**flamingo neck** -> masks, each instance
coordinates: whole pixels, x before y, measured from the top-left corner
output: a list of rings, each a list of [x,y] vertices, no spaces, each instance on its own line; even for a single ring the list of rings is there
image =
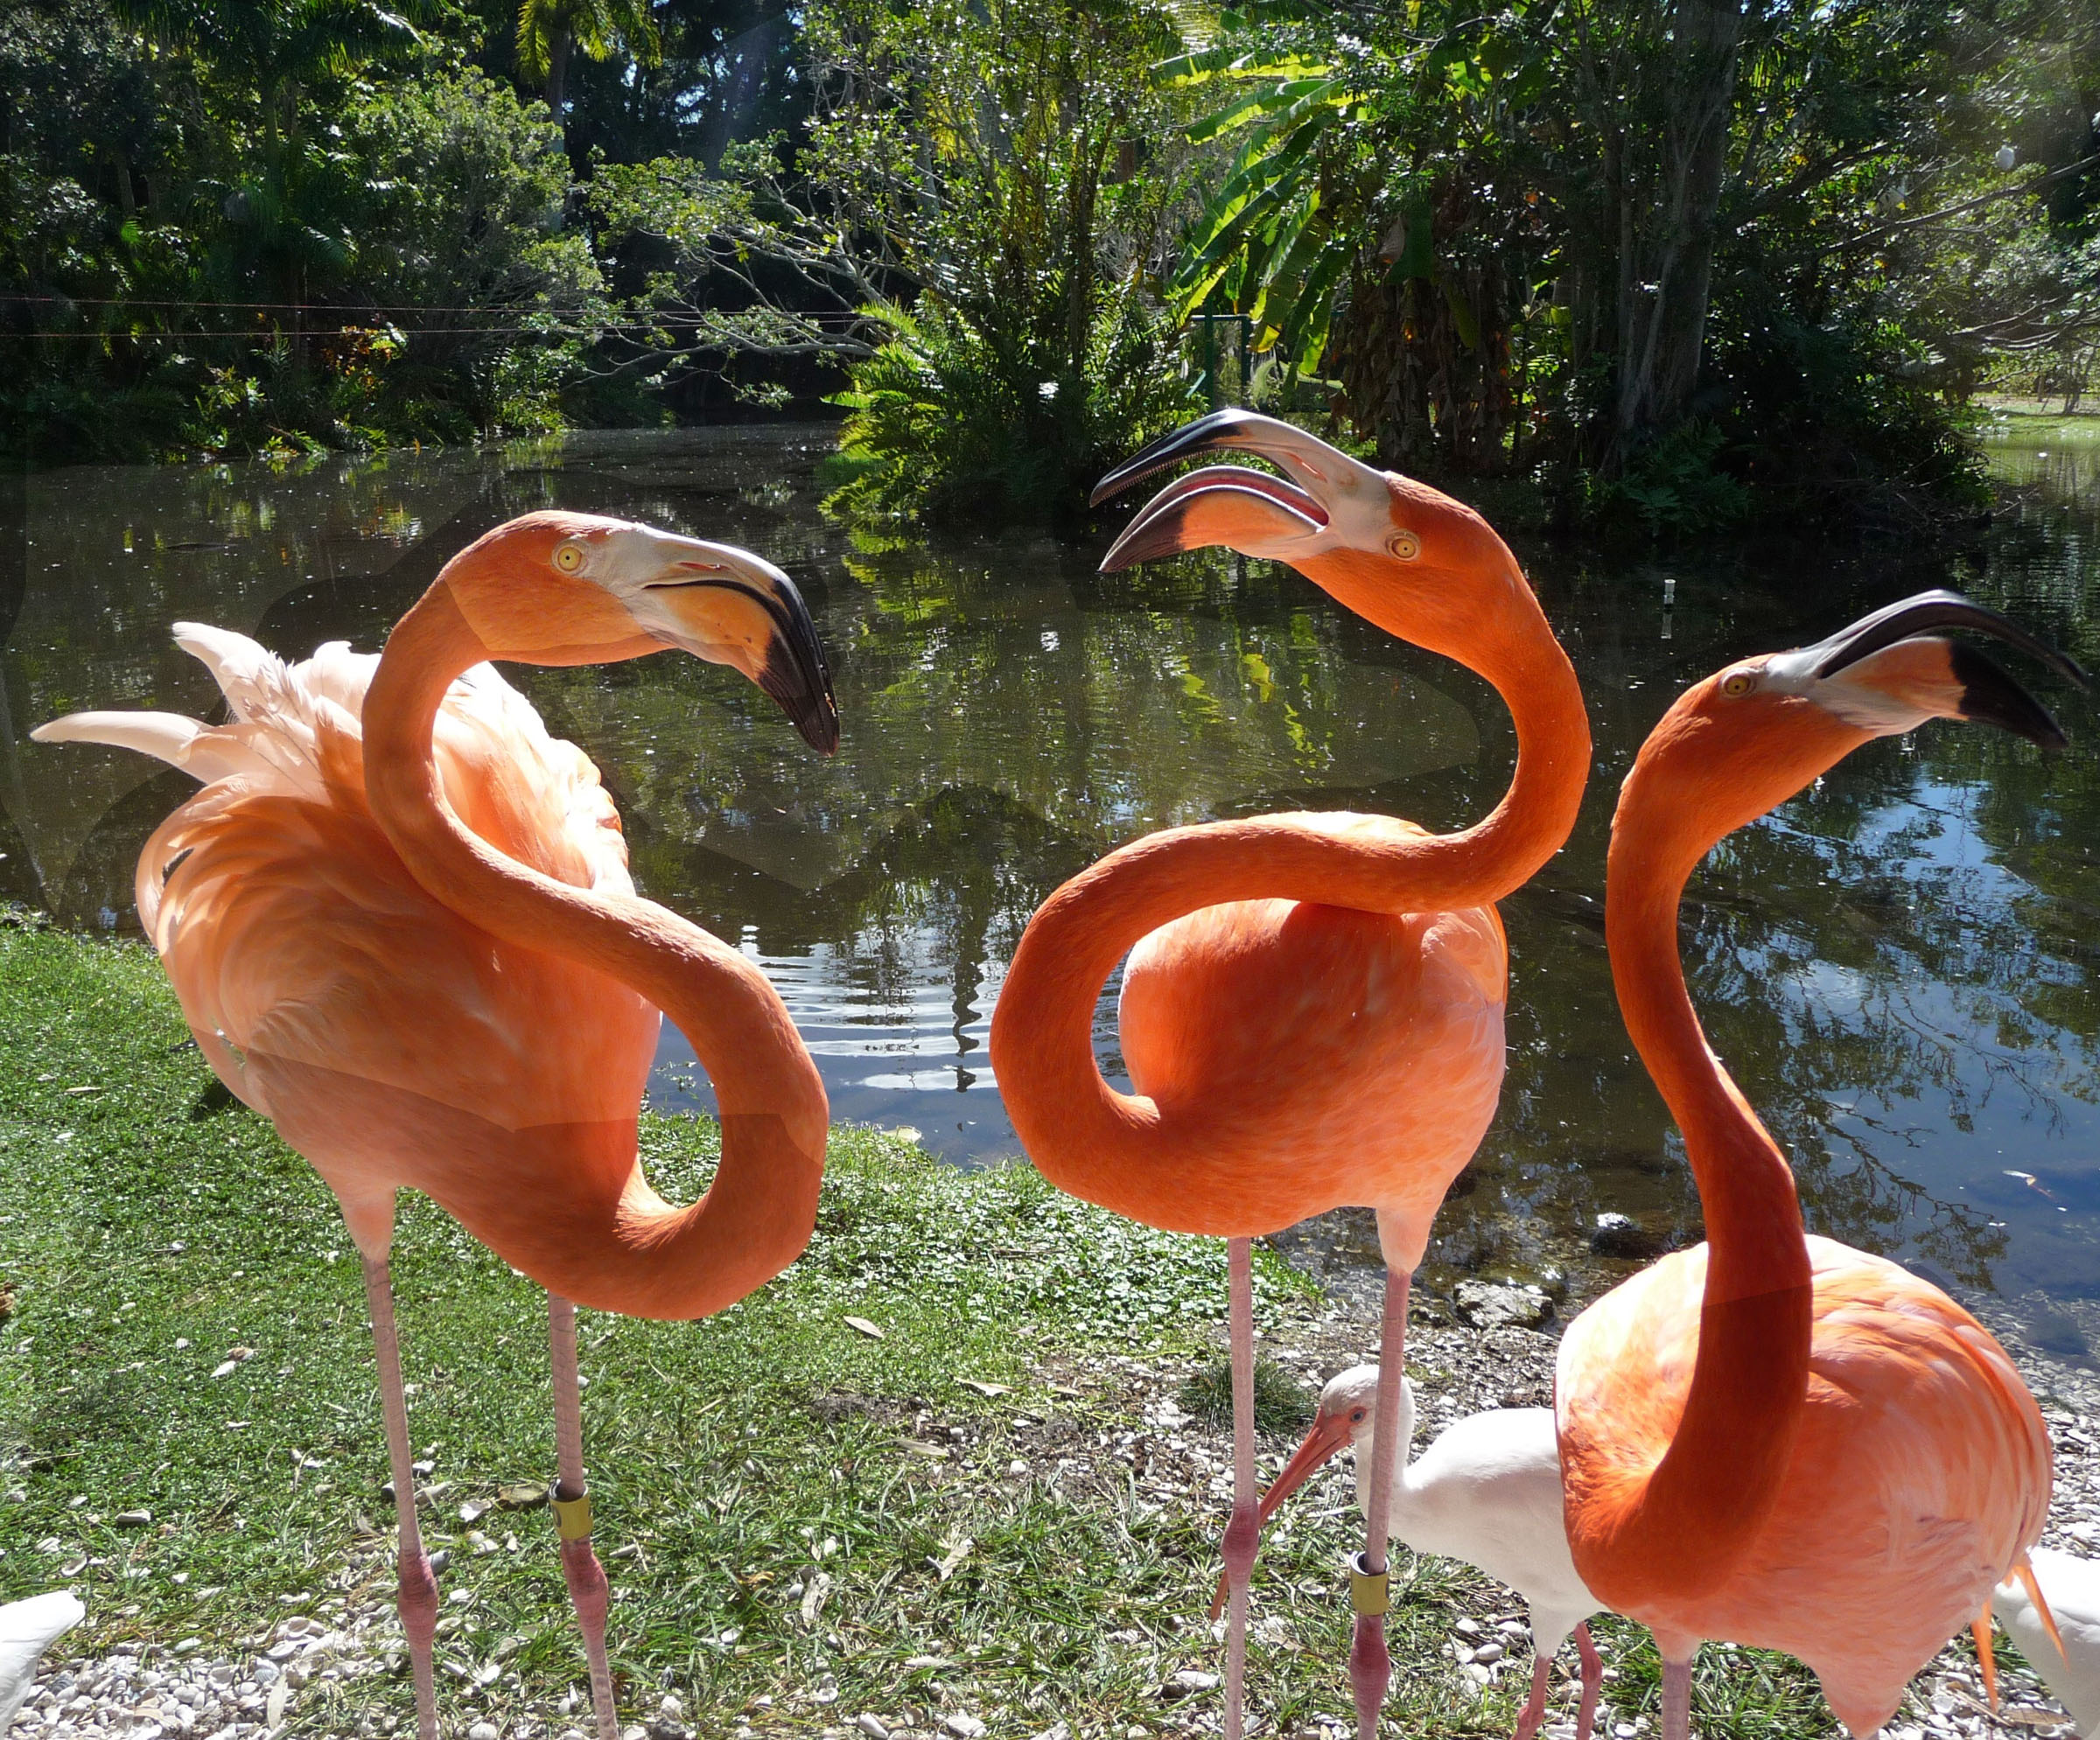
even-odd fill
[[[1568,1484],[1570,1541],[1581,1577],[1605,1604],[1627,1611],[1714,1588],[1748,1550],[1776,1503],[1807,1401],[1813,1280],[1793,1174],[1778,1147],[1707,1045],[1684,981],[1676,931],[1682,891],[1691,869],[1713,842],[1689,840],[1682,807],[1634,800],[1635,773],[1615,828],[1607,877],[1607,938],[1615,987],[1631,1037],[1683,1131],[1709,1239],[1697,1360],[1681,1416],[1660,1458],[1647,1471],[1592,1485],[1579,1471]]]
[[[1213,1173],[1229,1136],[1199,1108],[1180,1108],[1169,1121],[1149,1097],[1120,1094],[1102,1080],[1092,1052],[1091,1023],[1099,993],[1111,969],[1144,935],[1184,915],[1213,905],[1275,898],[1394,914],[1467,909],[1494,902],[1522,884],[1557,851],[1573,828],[1590,759],[1590,732],[1574,670],[1511,563],[1511,604],[1489,634],[1475,637],[1460,659],[1496,688],[1513,714],[1519,752],[1509,790],[1488,818],[1462,833],[1432,837],[1385,817],[1293,813],[1161,831],[1122,847],[1063,885],[1037,912],[1015,953],[994,1015],[990,1052],[1004,1099],[1026,1151],[1052,1182],[1122,1213],[1172,1230],[1232,1236],[1264,1236],[1298,1216],[1263,1204],[1260,1175],[1276,1157],[1248,1151],[1245,1186],[1198,1195],[1172,1187],[1177,1162],[1202,1160]],[[1339,584],[1329,588],[1345,603],[1357,604]]]
[[[491,656],[442,575],[391,634],[363,707],[364,778],[371,811],[419,884],[458,915],[507,943],[561,956],[603,973],[661,1009],[687,1037],[717,1089],[723,1132],[721,1161],[709,1191],[682,1210],[662,1205],[642,1179],[629,1125],[620,1143],[625,1155],[578,1159],[572,1178],[539,1175],[563,1200],[515,1201],[486,1191],[445,1205],[497,1251],[530,1250],[534,1278],[577,1303],[667,1319],[706,1315],[742,1297],[798,1256],[813,1226],[829,1113],[822,1083],[779,997],[757,966],[700,928],[641,898],[571,887],[500,854],[465,828],[443,793],[432,745],[436,715],[452,680]],[[603,1148],[609,1134],[595,1130],[576,1136],[578,1152]]]

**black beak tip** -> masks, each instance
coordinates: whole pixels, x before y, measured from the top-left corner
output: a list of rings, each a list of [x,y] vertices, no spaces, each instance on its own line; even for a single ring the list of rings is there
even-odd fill
[[[1229,407],[1208,414],[1155,439],[1104,476],[1089,494],[1089,507],[1097,507],[1130,487],[1134,483],[1171,464],[1198,452],[1238,444],[1238,438],[1247,426],[1250,413]]]
[[[1963,685],[1960,709],[1964,720],[1992,725],[2035,743],[2049,751],[2067,748],[2069,741],[2053,716],[2016,681],[1980,651],[1964,642],[1951,642],[1950,662],[1953,674]]]

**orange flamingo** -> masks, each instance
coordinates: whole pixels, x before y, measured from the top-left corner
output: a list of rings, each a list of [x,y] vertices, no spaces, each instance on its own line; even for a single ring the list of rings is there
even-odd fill
[[[1663,1657],[1663,1740],[1685,1740],[1692,1655],[1704,1637],[1786,1650],[1816,1670],[1832,1709],[1855,1735],[1870,1735],[1895,1711],[1909,1678],[1979,1611],[1985,1642],[1992,1586],[2026,1566],[2049,1502],[2051,1445],[2035,1404],[1997,1342],[1950,1297],[1894,1264],[1803,1233],[1792,1173],[1778,1148],[1708,1047],[1684,986],[1676,937],[1677,908],[1688,875],[1719,840],[1790,797],[1858,745],[1940,716],[1989,722],[2050,746],[2064,743],[2053,720],[2008,676],[1972,648],[1920,632],[1959,625],[1999,637],[2082,684],[2080,667],[1995,613],[1943,590],[1891,604],[1811,647],[1733,663],[1680,696],[1644,744],[1621,792],[1608,859],[1606,923],[1614,978],[1630,1034],[1681,1127],[1701,1198],[1710,1242],[1661,1261],[1594,1303],[1569,1327],[1558,1358],[1556,1410],[1568,1541],[1583,1583],[1605,1604],[1650,1625]]]
[[[829,1115],[822,1086],[778,995],[743,954],[633,891],[617,815],[583,751],[549,737],[534,710],[485,661],[569,665],[628,659],[672,646],[740,670],[783,706],[808,742],[827,753],[836,745],[836,712],[812,623],[788,577],[747,552],[591,515],[536,513],[497,528],[452,560],[374,659],[335,644],[290,668],[241,636],[183,625],[177,638],[214,669],[234,716],[221,728],[163,713],[81,713],[41,727],[39,741],[102,741],[154,753],[206,782],[150,838],[136,873],[137,905],[201,1049],[228,1087],[270,1119],[333,1190],[364,1261],[399,1522],[400,1611],[413,1657],[421,1740],[434,1740],[435,1580],[420,1538],[388,1266],[398,1190],[423,1190],[506,1261],[548,1287],[559,1477],[553,1493],[566,1580],[584,1632],[599,1735],[617,1733],[605,1643],[607,1585],[591,1544],[576,1366],[575,1304],[659,1318],[697,1317],[732,1303],[794,1260],[813,1227]],[[635,1122],[662,1009],[682,1029],[714,1080],[722,1109],[722,1160],[703,1199],[674,1210],[654,1194],[638,1164]]]
[[[1035,914],[1013,958],[992,1023],[990,1055],[1017,1134],[1039,1168],[1062,1189],[1152,1225],[1229,1241],[1236,1498],[1224,1546],[1231,1590],[1225,1723],[1236,1737],[1242,1715],[1247,1588],[1258,1531],[1253,1453],[1250,1240],[1342,1204],[1373,1206],[1389,1270],[1374,1479],[1351,1666],[1362,1730],[1371,1734],[1391,1669],[1383,1640],[1385,1550],[1409,1276],[1422,1258],[1433,1214],[1493,1117],[1502,1075],[1508,951],[1493,902],[1520,885],[1562,845],[1573,826],[1587,770],[1591,737],[1574,674],[1508,549],[1477,514],[1424,485],[1369,469],[1289,424],[1233,409],[1214,414],[1153,444],[1102,482],[1096,500],[1186,455],[1227,447],[1251,451],[1278,464],[1289,479],[1237,466],[1206,467],[1172,484],[1139,514],[1102,561],[1103,570],[1209,543],[1292,564],[1342,604],[1398,637],[1461,661],[1492,682],[1513,710],[1519,750],[1513,783],[1495,811],[1470,830],[1441,837],[1384,815],[1291,814],[1162,831],[1120,849],[1059,889]],[[1136,1096],[1112,1091],[1097,1070],[1089,1030],[1099,988],[1127,951],[1120,1030]]]

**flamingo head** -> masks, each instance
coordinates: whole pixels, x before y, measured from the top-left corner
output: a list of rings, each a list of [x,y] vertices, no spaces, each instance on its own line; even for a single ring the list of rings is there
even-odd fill
[[[1490,628],[1494,618],[1521,601],[1529,618],[1537,608],[1508,548],[1477,513],[1428,486],[1368,466],[1295,426],[1256,413],[1228,409],[1212,414],[1155,441],[1102,479],[1091,498],[1097,504],[1165,466],[1200,453],[1231,450],[1253,453],[1276,465],[1282,476],[1239,465],[1208,465],[1176,479],[1142,508],[1102,559],[1104,573],[1186,549],[1220,544],[1249,556],[1288,563],[1346,605],[1418,646],[1454,655]]]
[[[839,721],[825,659],[808,609],[795,585],[781,570],[749,551],[610,518],[563,511],[524,514],[492,530],[447,565],[443,578],[468,621],[496,659],[548,665],[606,662],[672,647],[738,670],[780,706],[807,742],[826,754],[837,747]]]
[[[1926,591],[1882,608],[1810,646],[1738,660],[1692,687],[1674,704],[1645,745],[1621,799],[1620,813],[1641,801],[1669,805],[1699,851],[1796,794],[1852,750],[1873,738],[1908,731],[1931,717],[1946,717],[1992,724],[2053,749],[2067,742],[2053,718],[2019,682],[1973,646],[1922,631],[1963,627],[2006,642],[2082,688],[2090,681],[2081,666],[2008,619],[1950,590]]]

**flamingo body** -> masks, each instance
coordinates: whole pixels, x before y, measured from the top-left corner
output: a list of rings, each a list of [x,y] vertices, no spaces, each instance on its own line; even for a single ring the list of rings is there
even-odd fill
[[[1872,1734],[1896,1710],[1911,1675],[1969,1622],[2040,1529],[2050,1486],[2050,1444],[2041,1416],[2006,1352],[1984,1327],[1944,1293],[1893,1262],[1810,1235],[1814,1324],[1808,1399],[1774,1511],[1736,1569],[1704,1597],[1673,1602],[1667,1611],[1631,1613],[1654,1626],[1665,1655],[1684,1655],[1704,1638],[1786,1651],[1815,1670],[1833,1710],[1855,1735]],[[1696,1362],[1707,1247],[1666,1256],[1582,1313],[1563,1339],[1556,1376],[1560,1431],[1605,1444],[1630,1468],[1658,1458],[1674,1434]]]
[[[813,748],[836,747],[836,708],[813,623],[789,578],[749,552],[598,517],[543,512],[498,526],[452,558],[373,660],[336,644],[292,667],[240,636],[188,625],[178,638],[213,669],[232,715],[220,729],[170,714],[76,714],[34,731],[38,741],[100,741],[158,756],[204,784],[149,841],[138,867],[137,905],[200,1047],[221,1079],[309,1158],[336,1193],[363,1261],[398,1525],[399,1608],[416,1685],[418,1740],[436,1740],[437,1583],[421,1534],[388,1266],[397,1191],[417,1186],[516,1267],[547,1288],[562,1565],[584,1640],[598,1740],[618,1733],[605,1630],[610,1590],[592,1544],[578,1374],[576,1302],[656,1318],[700,1317],[740,1299],[799,1255],[814,1224],[829,1114],[820,1079],[776,992],[738,950],[634,894],[616,814],[583,752],[556,739],[487,662],[500,657],[556,667],[617,661],[672,647],[738,670],[781,706]],[[635,1123],[662,1010],[679,1024],[715,1082],[721,1108],[722,1158],[706,1194],[683,1209],[664,1205],[640,1170]]]
[[[2029,1554],[2033,1571],[2048,1605],[2062,1644],[2061,1655],[2025,1588],[2017,1580],[2001,1584],[1993,1596],[1993,1610],[2019,1645],[2028,1662],[2068,1713],[2080,1733],[2090,1740],[2100,1736],[2100,1562],[2058,1550],[2037,1548]]]
[[[1119,1005],[1124,1053],[1134,1085],[1168,1117],[1197,1115],[1237,1131],[1242,1175],[1233,1200],[1243,1223],[1275,1230],[1342,1204],[1379,1208],[1418,1259],[1437,1206],[1492,1122],[1503,1075],[1507,954],[1501,922],[1491,906],[1436,913],[1382,913],[1272,898],[1208,906],[1147,934],[1130,954]],[[1163,1199],[1144,1218],[1165,1220],[1173,1213],[1177,1179],[1163,1172],[1152,1177]]]
[[[636,1169],[635,1117],[661,1023],[656,1010],[625,985],[559,956],[490,936],[417,884],[365,806],[361,746],[361,702],[379,660],[334,642],[292,666],[236,633],[180,624],[178,641],[205,661],[227,696],[234,718],[216,729],[168,715],[79,714],[42,729],[46,741],[108,741],[146,751],[210,781],[155,831],[136,875],[138,907],[200,1047],[229,1089],[267,1116],[332,1188],[360,1245],[386,1248],[397,1188],[425,1191],[508,1261],[584,1304],[612,1303],[593,1270],[606,1253],[589,1233],[647,1187]],[[444,795],[467,826],[500,852],[574,887],[632,894],[619,818],[587,756],[549,734],[529,703],[486,664],[447,690],[434,740]],[[550,1010],[564,1017],[561,1043],[548,1043]]]

